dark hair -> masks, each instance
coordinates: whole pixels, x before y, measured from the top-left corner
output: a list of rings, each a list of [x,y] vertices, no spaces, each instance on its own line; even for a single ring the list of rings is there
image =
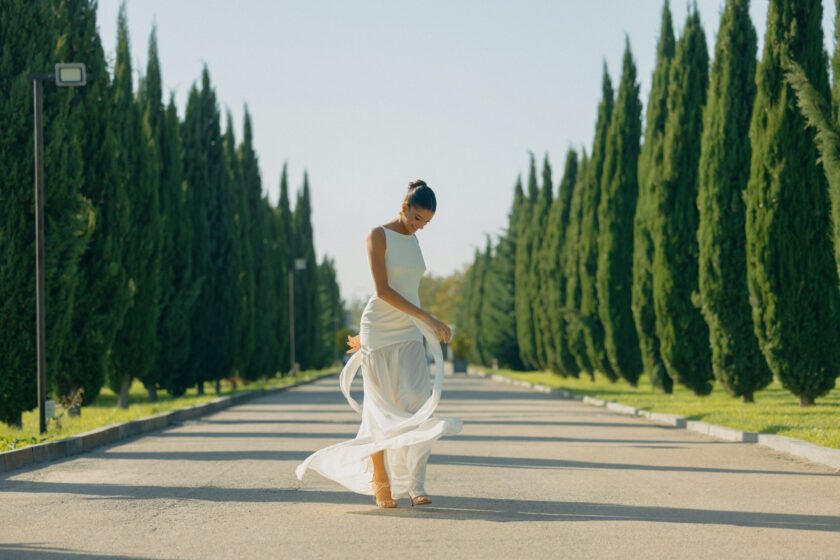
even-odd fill
[[[422,180],[419,179],[410,183],[407,195],[404,201],[410,206],[428,210],[434,213],[436,210],[436,198],[434,193],[430,187]]]

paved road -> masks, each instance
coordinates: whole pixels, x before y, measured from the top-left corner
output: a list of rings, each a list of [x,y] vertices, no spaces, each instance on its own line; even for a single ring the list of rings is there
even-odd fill
[[[19,470],[0,476],[0,558],[344,558],[680,558],[840,559],[840,473],[753,445],[718,442],[689,432],[654,425],[597,408],[480,379],[448,378],[440,415],[458,415],[466,422],[463,434],[438,442],[428,472],[427,489],[434,495],[434,506],[410,509],[404,500],[397,510],[376,510],[370,498],[349,493],[310,472],[303,484],[294,479],[294,467],[313,450],[356,434],[357,418],[341,398],[335,376],[158,432],[38,469]]]

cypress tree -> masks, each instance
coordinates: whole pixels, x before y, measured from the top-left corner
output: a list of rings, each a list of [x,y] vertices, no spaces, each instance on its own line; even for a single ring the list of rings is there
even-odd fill
[[[190,365],[186,362],[190,355],[191,333],[190,321],[196,301],[200,293],[203,279],[194,277],[192,262],[193,257],[192,236],[193,231],[191,191],[185,177],[183,162],[184,155],[179,120],[173,94],[171,94],[166,110],[160,147],[161,161],[161,211],[165,229],[163,252],[163,261],[169,266],[169,282],[168,299],[162,301],[158,333],[160,348],[156,367],[162,374],[164,388],[172,395],[180,395],[193,384]]]
[[[594,369],[588,355],[584,333],[586,326],[582,319],[581,310],[581,285],[580,278],[581,246],[580,241],[583,212],[583,203],[586,179],[588,173],[589,159],[584,149],[577,175],[575,187],[572,194],[564,257],[567,284],[565,305],[563,309],[566,320],[566,345],[577,366],[572,373],[576,378],[581,370],[587,372],[592,376]]]
[[[632,306],[643,366],[654,386],[661,387],[667,394],[673,391],[673,381],[668,374],[661,357],[659,340],[656,334],[656,320],[653,295],[653,266],[654,244],[652,234],[652,221],[655,216],[653,205],[653,193],[657,185],[661,184],[664,161],[664,145],[670,70],[675,51],[675,42],[669,0],[664,1],[654,72],[646,112],[645,138],[640,153],[638,168],[639,192],[634,221],[634,232]]]
[[[123,262],[128,273],[131,304],[115,340],[112,353],[114,368],[110,383],[112,390],[119,393],[120,408],[128,408],[128,392],[133,378],[144,378],[151,370],[158,352],[157,327],[159,312],[159,277],[161,262],[162,233],[160,223],[159,196],[159,182],[160,172],[158,156],[151,133],[143,118],[139,102],[134,99],[129,40],[125,4],[121,5],[118,20],[117,55],[114,80],[114,117],[112,121],[117,141],[116,162],[118,169],[118,180],[125,184],[130,212],[128,235],[123,254]]]
[[[0,28],[0,84],[3,94],[0,104],[0,120],[3,124],[3,137],[0,141],[0,164],[4,165],[0,179],[0,205],[5,212],[0,223],[0,344],[3,350],[0,360],[0,421],[19,427],[22,413],[36,406],[36,335],[33,143],[32,119],[33,111],[32,83],[28,76],[30,72],[51,70],[59,56],[85,54],[96,47],[91,31],[91,12],[78,2],[58,7],[44,3],[4,2]],[[78,92],[69,87],[58,91],[46,84],[43,97],[44,125],[45,217],[44,232],[46,311],[46,359],[48,388],[66,374],[58,371],[73,340],[74,304],[80,281],[79,262],[89,240],[94,218],[92,209],[80,192],[85,188],[83,182],[98,173],[95,167],[86,165],[83,156],[89,152],[90,144],[77,133],[85,123],[85,111],[91,104],[91,92]],[[79,38],[90,39],[89,43],[77,44]],[[103,82],[99,81],[94,90],[100,92]]]
[[[698,12],[694,9],[689,13],[683,35],[678,43],[670,77],[664,151],[664,166],[661,184],[655,188],[652,196],[656,214],[653,222],[654,244],[654,281],[653,288],[656,317],[656,330],[660,343],[660,350],[669,375],[699,395],[711,393],[713,374],[711,370],[708,327],[693,299],[698,289],[697,196],[702,116],[708,85],[708,55],[705,38]]]
[[[811,84],[800,65],[786,57],[782,63],[787,75],[787,80],[796,92],[798,104],[803,115],[816,132],[815,138],[830,191],[835,259],[840,276],[840,9],[835,18],[835,51],[832,60],[833,83],[830,107],[822,93]]]
[[[155,326],[155,338],[157,346],[150,365],[141,379],[148,392],[150,402],[157,402],[157,387],[163,384],[164,370],[158,368],[161,339],[161,326],[160,318],[165,304],[171,300],[172,280],[172,262],[163,258],[167,253],[171,254],[171,239],[168,235],[167,226],[168,199],[165,190],[169,187],[163,183],[171,179],[163,169],[161,149],[164,142],[164,112],[160,66],[157,50],[157,28],[153,27],[149,40],[147,70],[138,92],[138,101],[149,146],[147,166],[152,166],[150,173],[158,175],[152,179],[157,188],[159,243],[157,248],[159,263],[156,281],[157,289],[157,307],[158,319]]]
[[[641,124],[641,105],[635,67],[628,38],[626,43],[623,61],[623,70],[618,95],[607,134],[598,216],[599,226],[597,279],[599,316],[604,327],[604,346],[613,370],[635,387],[642,369],[639,345],[632,314],[632,276],[626,273],[631,270],[633,259],[633,224],[638,191],[637,167],[640,148]]]
[[[279,301],[288,301],[288,293],[281,293],[276,290],[277,282],[272,261],[273,233],[273,212],[266,198],[259,197],[253,227],[259,233],[254,252],[256,287],[256,345],[251,368],[253,376],[269,376],[274,374],[277,363],[277,351],[276,347],[278,335],[273,328],[277,320],[278,306]],[[302,324],[296,323],[296,337],[302,336]],[[299,276],[295,281],[299,281]]]
[[[701,308],[709,330],[713,370],[716,378],[732,395],[742,397],[745,402],[753,402],[753,394],[770,383],[773,377],[760,352],[752,327],[746,278],[745,211],[742,190],[749,180],[749,170],[743,163],[750,160],[750,144],[744,140],[748,135],[755,93],[756,33],[749,16],[749,0],[728,0],[721,19],[711,72],[707,103],[704,113],[701,149],[698,202],[699,281]]]
[[[204,390],[203,382],[199,383],[206,368],[206,347],[209,330],[213,327],[210,323],[209,308],[213,303],[209,292],[210,280],[210,238],[208,217],[209,189],[207,155],[204,145],[206,141],[203,129],[203,118],[204,108],[198,88],[194,83],[189,92],[183,126],[184,166],[188,190],[192,276],[198,284],[198,291],[190,318],[190,333],[189,354],[185,363],[186,367],[171,388],[175,395],[180,394],[189,387],[197,383],[199,394],[203,394]]]
[[[206,367],[203,373],[206,379],[214,381],[216,393],[220,392],[220,380],[232,375],[234,360],[234,345],[237,338],[234,332],[237,286],[237,267],[234,240],[236,235],[234,220],[234,197],[225,166],[220,117],[215,91],[211,85],[208,71],[205,66],[202,77],[202,100],[204,107],[209,192],[208,217],[210,245],[210,272],[207,286],[209,295],[213,302],[208,312],[208,319],[212,326],[205,341]]]
[[[566,154],[563,177],[560,182],[557,198],[552,205],[546,229],[546,236],[541,257],[542,263],[542,283],[544,290],[542,300],[546,308],[546,323],[544,327],[546,334],[545,352],[548,365],[554,372],[565,376],[576,375],[579,371],[573,356],[570,351],[566,335],[566,310],[567,272],[564,265],[565,257],[568,250],[567,235],[569,227],[572,197],[578,173],[578,156],[575,150],[569,149]]]
[[[547,235],[546,231],[550,212],[553,206],[553,185],[551,168],[546,154],[543,164],[542,175],[542,185],[534,209],[531,222],[531,231],[532,241],[529,277],[534,294],[531,299],[534,340],[533,344],[534,358],[534,365],[542,369],[548,368],[548,355],[549,351],[546,346],[552,344],[548,314],[548,307],[545,303],[547,295],[547,279],[544,271],[543,258],[543,245]]]
[[[487,365],[492,365],[494,349],[482,345],[487,336],[483,333],[487,326],[483,316],[483,302],[486,297],[487,279],[487,274],[492,258],[492,245],[489,236],[487,236],[485,250],[479,254],[476,263],[474,280],[475,284],[473,295],[475,299],[471,303],[471,313],[474,317],[475,332],[472,350],[477,362]]]
[[[461,294],[462,302],[457,321],[458,331],[466,335],[471,343],[469,360],[476,363],[489,363],[492,359],[493,349],[482,349],[482,340],[486,337],[482,336],[482,314],[487,264],[489,259],[490,244],[488,238],[488,245],[484,252],[476,248],[473,261],[465,274]]]
[[[247,283],[248,305],[248,320],[244,321],[245,330],[240,342],[240,350],[243,364],[248,363],[259,338],[268,336],[272,337],[272,344],[276,344],[277,334],[273,332],[268,324],[260,323],[268,332],[262,333],[257,331],[257,316],[262,313],[272,316],[276,313],[276,304],[257,312],[256,295],[261,293],[263,304],[266,290],[271,290],[271,286],[258,285],[257,275],[263,266],[271,266],[271,262],[263,263],[266,256],[264,247],[266,240],[271,238],[266,234],[270,225],[260,213],[262,194],[262,185],[257,156],[253,146],[253,130],[251,116],[246,106],[244,113],[243,140],[240,146],[238,155],[241,166],[243,183],[241,192],[243,221],[241,230],[243,237],[242,243],[245,253],[245,262],[247,272],[243,271]],[[276,370],[271,367],[264,373],[272,373]],[[259,343],[266,344],[262,339]]]
[[[528,180],[528,192],[520,209],[517,226],[517,233],[515,310],[518,342],[522,364],[531,369],[536,368],[535,355],[533,309],[534,286],[531,277],[531,263],[533,240],[532,220],[539,193],[537,185],[535,162],[531,153]]]
[[[840,280],[840,170],[837,161],[826,163],[830,159],[825,156],[826,149],[820,149],[827,177],[831,177],[829,182],[832,211],[831,221],[833,225],[833,240],[838,277]],[[835,0],[834,40],[835,50],[832,59],[832,95],[834,122],[840,124],[840,3]],[[830,175],[828,168],[830,164],[832,168]],[[820,142],[820,147],[825,143]],[[839,152],[835,150],[835,155]]]
[[[293,218],[290,207],[288,191],[287,167],[284,163],[280,180],[280,194],[277,206],[274,211],[275,236],[274,255],[273,259],[277,298],[275,317],[275,331],[278,335],[275,343],[277,351],[276,360],[276,370],[281,372],[288,371],[290,366],[289,307],[289,291],[288,274],[289,268],[292,264],[290,258],[293,248]]]
[[[828,98],[829,88],[821,25],[821,3],[816,0],[772,0],[769,6],[763,56],[757,70],[757,93],[750,129],[752,147],[751,172],[747,190],[746,232],[747,238],[747,275],[755,332],[768,365],[784,386],[800,398],[801,406],[808,406],[832,389],[840,369],[840,329],[838,325],[838,277],[830,243],[829,204],[825,177],[818,164],[813,129],[804,130],[805,121],[797,109],[792,89],[784,82],[781,65],[785,56],[800,65],[806,78],[824,98]]]
[[[337,334],[344,326],[344,307],[340,295],[340,289],[338,284],[334,261],[325,256],[318,268],[321,309],[322,313],[321,328],[324,333],[322,350],[319,362],[317,367],[323,368],[336,363],[340,360],[339,348],[345,347],[345,341],[336,339]]]
[[[487,267],[485,283],[485,296],[482,302],[481,314],[484,320],[481,341],[484,347],[490,349],[490,354],[497,359],[500,367],[519,370],[523,368],[520,357],[517,335],[515,312],[515,277],[517,236],[517,221],[524,198],[521,182],[518,178],[514,191],[514,198],[508,218],[508,226],[505,232],[500,236],[493,255]]]
[[[311,218],[311,203],[308,174],[304,172],[304,181],[296,203],[293,218],[295,249],[294,258],[303,258],[306,262],[306,269],[296,272],[295,285],[295,329],[296,355],[303,370],[316,367],[318,355],[322,346],[322,331],[320,321],[320,307],[316,257],[315,256]]]
[[[608,128],[611,120],[614,106],[614,97],[611,80],[604,64],[602,87],[602,99],[599,106],[592,157],[588,164],[582,192],[580,229],[578,238],[579,250],[578,279],[580,294],[579,320],[572,324],[583,330],[574,335],[578,337],[583,336],[592,370],[591,375],[597,370],[604,374],[609,380],[616,380],[617,376],[609,362],[604,345],[604,330],[598,312],[599,308],[596,281],[598,254],[598,239],[599,235],[598,210]]]
[[[90,241],[81,257],[78,268],[80,289],[76,291],[72,308],[72,333],[60,355],[56,356],[49,337],[47,355],[58,359],[54,380],[54,390],[57,396],[65,396],[83,388],[83,404],[88,404],[96,398],[105,382],[106,369],[110,362],[107,358],[130,301],[126,274],[120,258],[128,227],[128,207],[125,203],[125,185],[116,179],[114,155],[115,145],[111,126],[111,86],[107,65],[96,25],[96,7],[86,0],[61,3],[56,12],[63,22],[64,40],[57,43],[56,60],[85,60],[88,76],[87,86],[74,90],[72,98],[81,102],[74,108],[73,141],[81,145],[82,178],[79,184],[82,195],[92,204],[95,215],[90,222],[93,227]],[[46,87],[47,100],[62,91]],[[48,190],[56,178],[47,175]]]
[[[245,162],[240,160],[233,128],[231,113],[227,111],[225,132],[223,139],[227,179],[233,197],[234,217],[234,249],[237,273],[233,331],[233,367],[244,379],[252,379],[249,366],[255,343],[254,303],[255,291],[252,245],[249,235],[253,220],[253,216],[248,209],[244,176]]]

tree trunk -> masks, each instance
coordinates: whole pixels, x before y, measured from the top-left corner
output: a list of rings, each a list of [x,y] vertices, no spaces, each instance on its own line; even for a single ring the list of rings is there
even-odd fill
[[[746,403],[754,403],[754,393],[750,392],[743,395],[743,402]]]
[[[158,401],[158,394],[156,384],[151,384],[153,385],[147,386],[148,396],[148,402],[153,403]]]
[[[815,404],[814,399],[812,396],[807,395],[803,395],[801,396],[800,397],[800,407],[807,407],[812,406]]]
[[[199,396],[203,396],[205,394],[204,389],[204,382],[200,380],[197,384],[197,393]]]
[[[129,391],[131,384],[132,377],[128,374],[124,374],[122,380],[119,395],[119,407],[126,410],[129,406]]]
[[[221,392],[221,384],[220,379],[217,378],[215,381],[215,391],[218,396]]]

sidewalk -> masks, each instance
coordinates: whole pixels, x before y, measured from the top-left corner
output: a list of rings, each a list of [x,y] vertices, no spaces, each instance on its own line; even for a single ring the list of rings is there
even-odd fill
[[[0,558],[506,558],[837,558],[840,540],[840,476],[829,469],[754,445],[724,442],[590,406],[486,380],[447,376],[440,415],[459,415],[466,424],[461,435],[438,442],[428,470],[427,488],[435,498],[433,507],[411,509],[403,499],[398,510],[376,510],[370,497],[351,494],[310,472],[302,484],[294,478],[294,469],[311,451],[355,435],[359,419],[342,399],[334,377],[244,404],[132,440],[39,468],[28,468],[0,475]]]

